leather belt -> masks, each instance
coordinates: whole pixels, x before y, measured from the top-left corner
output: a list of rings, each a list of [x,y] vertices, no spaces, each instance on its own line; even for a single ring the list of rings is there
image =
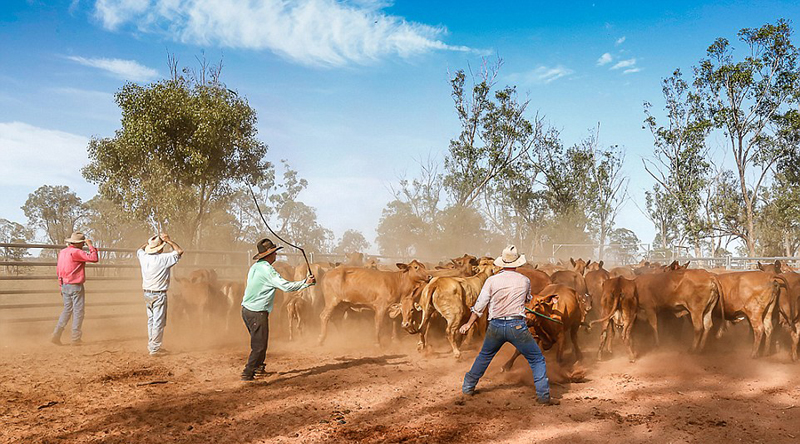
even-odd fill
[[[501,320],[519,320],[524,319],[524,316],[508,316],[504,317],[500,317],[494,318],[492,319]]]

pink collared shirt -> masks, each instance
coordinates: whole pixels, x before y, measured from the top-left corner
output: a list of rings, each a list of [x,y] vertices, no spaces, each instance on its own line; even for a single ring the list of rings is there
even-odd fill
[[[504,270],[486,279],[484,284],[477,300],[471,310],[480,317],[488,305],[488,319],[511,316],[524,316],[524,304],[532,299],[530,280],[525,276],[512,270]]]
[[[98,250],[94,247],[90,245],[88,253],[71,245],[59,252],[57,263],[57,276],[61,284],[83,284],[85,281],[85,272],[84,270],[86,262],[98,262]]]

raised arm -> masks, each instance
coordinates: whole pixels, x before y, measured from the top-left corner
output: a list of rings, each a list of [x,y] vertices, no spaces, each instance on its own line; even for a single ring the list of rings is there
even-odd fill
[[[163,241],[171,246],[176,253],[181,257],[184,252],[184,251],[178,244],[171,240],[171,239],[168,234],[164,233],[161,233],[160,236],[162,240]]]
[[[93,263],[98,262],[99,256],[97,248],[95,247],[90,239],[86,239],[85,243],[89,249],[88,253],[82,250],[78,250],[77,254],[73,253],[73,259],[79,262],[88,262]]]

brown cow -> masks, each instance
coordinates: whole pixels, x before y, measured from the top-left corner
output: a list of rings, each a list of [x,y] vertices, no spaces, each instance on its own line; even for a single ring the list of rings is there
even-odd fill
[[[226,301],[228,305],[228,310],[226,318],[226,331],[230,331],[231,327],[231,323],[241,319],[241,305],[246,285],[245,282],[239,281],[219,281],[220,290],[225,296]]]
[[[639,308],[639,304],[635,281],[621,277],[607,279],[602,285],[602,297],[599,305],[602,309],[603,317],[590,323],[593,324],[598,323],[605,323],[601,334],[597,357],[598,361],[602,359],[604,350],[612,354],[611,343],[614,333],[613,324],[616,323],[621,329],[621,337],[628,349],[630,362],[634,362],[636,356],[633,348],[631,330],[636,318]]]
[[[558,271],[567,269],[563,266],[554,264],[546,263],[544,264],[535,264],[534,268],[541,271],[545,272],[549,276]]]
[[[550,277],[552,283],[565,285],[575,290],[579,296],[585,319],[585,315],[592,309],[592,301],[588,296],[587,285],[584,276],[576,271],[572,270],[563,270],[553,273]]]
[[[206,327],[214,319],[219,318],[221,313],[227,314],[229,310],[228,297],[221,291],[216,272],[210,269],[199,269],[191,272],[187,278],[176,278],[180,288],[175,297],[175,309],[182,316],[201,327]]]
[[[422,313],[419,331],[420,335],[419,350],[424,350],[427,344],[427,333],[429,328],[431,316],[435,310],[447,321],[446,336],[452,348],[454,356],[457,360],[461,357],[460,345],[463,338],[458,330],[470,317],[470,308],[475,304],[484,282],[500,268],[493,265],[493,260],[489,258],[482,258],[478,266],[479,272],[473,276],[464,278],[450,277],[435,277],[424,288],[420,297],[419,303]],[[479,326],[478,331],[485,330],[485,326]]]
[[[610,270],[609,274],[611,278],[618,277],[623,277],[627,279],[634,279],[636,275],[631,267],[625,266],[615,267]]]
[[[798,360],[798,343],[800,343],[800,275],[784,264],[777,260],[774,264],[762,265],[759,261],[758,266],[760,270],[782,275],[786,281],[788,288],[781,288],[778,300],[779,320],[779,324],[788,330],[791,340],[790,354],[793,361]]]
[[[559,284],[551,284],[526,304],[526,322],[530,330],[543,352],[556,345],[556,358],[559,363],[564,363],[564,353],[567,333],[570,336],[576,361],[582,361],[582,355],[578,342],[578,330],[582,321],[582,315],[577,293],[572,288]],[[502,371],[509,371],[520,353],[515,349],[514,355],[503,365]],[[549,317],[548,319],[535,314],[533,312]]]
[[[639,298],[640,310],[653,329],[656,345],[659,345],[657,313],[662,310],[670,310],[679,317],[689,313],[694,331],[694,340],[691,348],[691,352],[699,352],[704,348],[707,336],[712,326],[712,310],[723,296],[721,289],[715,275],[702,270],[685,270],[665,271],[659,267],[661,271],[642,274],[638,275],[635,280],[637,293]]]
[[[330,266],[328,263],[314,263],[310,265],[312,274],[316,277],[316,285],[303,289],[283,304],[287,313],[288,327],[288,336],[289,342],[293,340],[295,327],[299,332],[306,324],[308,319],[319,314],[325,306],[322,283],[324,282],[325,275]],[[305,280],[308,273],[308,266],[304,263],[295,267],[293,281]],[[297,299],[303,299],[299,302]]]
[[[475,267],[477,267],[479,263],[478,259],[474,256],[465,254],[462,257],[453,259],[447,264],[443,266],[437,266],[435,270],[430,271],[430,275],[433,277],[467,277],[475,275],[476,272]]]
[[[415,288],[430,279],[429,272],[422,263],[413,260],[408,264],[400,263],[396,264],[400,271],[393,272],[350,267],[342,267],[334,269],[327,273],[323,285],[323,290],[325,301],[325,307],[320,315],[321,325],[319,343],[323,344],[327,334],[327,325],[334,311],[339,305],[343,304],[347,307],[364,308],[373,309],[375,316],[376,343],[380,346],[380,333],[389,307],[400,300],[401,296],[411,294]]]
[[[363,253],[357,252],[352,252],[348,253],[345,253],[345,261],[344,265],[352,267],[362,267],[364,264],[364,257]]]
[[[575,260],[572,258],[570,258],[571,269],[579,274],[584,275],[587,266],[591,264],[591,260],[585,261],[581,258]]]
[[[593,265],[598,264],[595,270],[587,271],[584,277],[586,289],[591,299],[591,307],[600,307],[601,299],[603,295],[603,283],[611,277],[609,272],[602,268],[603,261],[593,263]]]
[[[761,271],[746,271],[720,274],[716,276],[722,287],[724,295],[724,320],[730,320],[736,322],[744,316],[749,322],[754,334],[754,342],[750,357],[756,357],[760,355],[762,340],[769,344],[773,327],[772,315],[778,301],[781,287],[785,289],[788,287],[786,279],[779,275]]]

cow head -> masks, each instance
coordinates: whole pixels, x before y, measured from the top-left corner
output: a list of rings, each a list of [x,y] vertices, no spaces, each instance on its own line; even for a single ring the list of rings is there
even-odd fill
[[[590,264],[587,264],[586,271],[596,271],[603,270],[604,261],[600,260],[602,261],[596,262],[590,262]]]
[[[762,271],[767,272],[778,274],[782,272],[782,265],[780,260],[776,260],[774,264],[763,264],[759,261],[757,264],[757,268]]]
[[[475,267],[477,267],[479,263],[478,259],[474,256],[466,254],[459,258],[451,259],[452,267],[461,271],[464,276],[469,276],[474,275],[476,271]]]
[[[587,266],[591,263],[591,260],[587,261],[585,261],[581,258],[580,257],[577,261],[570,257],[570,262],[572,266],[572,270],[582,275],[583,275],[585,271]]]
[[[370,258],[364,265],[365,268],[369,269],[378,270],[378,263],[376,259],[374,258]]]
[[[425,265],[416,260],[413,260],[407,264],[401,263],[397,263],[396,265],[410,280],[414,287],[424,282],[428,282],[431,278]]]
[[[562,329],[562,325],[545,318],[537,315],[526,310],[526,322],[529,328],[533,328],[533,334],[540,346],[544,350],[549,350],[556,342]],[[557,320],[561,320],[561,315],[556,308],[559,298],[558,294],[550,294],[548,295],[536,296],[525,306],[530,310]]]
[[[401,326],[410,334],[415,334],[419,332],[419,324],[422,308],[418,302],[424,285],[418,285],[410,294],[402,296],[399,303],[392,304],[389,309],[389,316],[395,319],[398,315],[402,315],[401,322]]]
[[[502,268],[494,265],[494,259],[489,257],[482,257],[478,262],[476,268],[477,274],[483,273],[490,276],[499,272]]]
[[[362,266],[364,262],[363,253],[357,252],[345,253],[346,265],[351,266]]]

